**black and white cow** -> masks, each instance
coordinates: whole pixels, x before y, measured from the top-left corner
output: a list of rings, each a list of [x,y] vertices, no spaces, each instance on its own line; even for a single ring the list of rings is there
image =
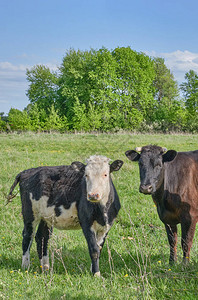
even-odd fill
[[[117,160],[109,164],[110,159],[103,156],[98,156],[94,155],[87,160],[85,165],[80,162],[74,162],[68,166],[61,166],[41,167],[25,170],[18,174],[11,188],[8,196],[8,200],[12,198],[12,192],[19,182],[22,205],[22,211],[24,223],[22,247],[23,251],[22,264],[22,268],[27,268],[30,264],[30,248],[38,225],[36,236],[37,248],[38,254],[43,270],[49,269],[49,260],[47,248],[48,241],[53,227],[60,229],[82,229],[87,242],[92,263],[92,273],[97,276],[100,276],[99,265],[99,257],[107,235],[120,209],[120,203],[119,198],[111,178],[110,173],[119,170],[124,162]]]

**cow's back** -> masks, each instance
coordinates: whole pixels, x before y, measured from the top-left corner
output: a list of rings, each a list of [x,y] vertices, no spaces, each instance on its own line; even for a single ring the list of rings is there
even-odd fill
[[[75,171],[72,166],[58,166],[54,167],[42,167],[26,170],[21,173],[20,182],[20,186],[22,205],[23,215],[26,215],[27,208],[32,210],[34,220],[41,219],[45,220],[50,226],[53,225],[58,228],[63,229],[75,229],[79,228],[79,224],[77,212],[76,203],[79,201],[81,185],[81,181],[83,176],[83,172]]]

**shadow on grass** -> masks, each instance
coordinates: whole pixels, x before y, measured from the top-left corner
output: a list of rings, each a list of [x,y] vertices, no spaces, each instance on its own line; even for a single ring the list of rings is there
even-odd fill
[[[98,297],[94,295],[95,296],[88,296],[81,292],[77,295],[75,293],[75,295],[70,293],[66,293],[64,294],[60,291],[56,291],[52,292],[49,296],[49,300],[65,299],[74,300],[101,300],[101,297]]]
[[[169,257],[169,253],[148,254],[142,253],[140,251],[136,252],[132,247],[127,249],[125,252],[118,249],[110,249],[105,245],[100,258],[100,270],[103,277],[108,279],[111,275],[116,274],[120,276],[128,273],[130,275],[137,279],[144,274],[145,275],[157,277],[164,276],[170,277],[175,273],[180,274],[182,277],[187,278],[192,275],[198,277],[198,261],[192,258],[190,263],[186,267],[182,262],[182,258],[180,257],[175,265],[169,265],[168,261]],[[58,275],[66,274],[70,276],[77,276],[89,273],[91,277],[92,275],[90,271],[91,261],[88,250],[88,247],[77,246],[73,249],[68,250],[67,245],[60,248],[55,247],[53,248],[51,244],[49,252],[50,260],[50,271]],[[22,251],[21,252],[21,258],[10,254],[9,256],[2,254],[0,258],[0,269],[6,269],[9,271],[21,269]],[[32,249],[30,256],[31,263],[29,272],[41,272],[40,264],[36,250]]]
[[[0,258],[0,267],[1,269],[5,268],[3,269],[8,269],[10,271],[14,269],[17,270],[21,269],[21,259],[16,258],[13,256],[7,257],[7,255],[2,254]]]

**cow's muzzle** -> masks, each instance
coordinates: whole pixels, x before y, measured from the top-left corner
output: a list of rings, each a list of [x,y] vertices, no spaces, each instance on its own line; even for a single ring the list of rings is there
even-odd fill
[[[140,185],[139,191],[142,193],[147,194],[152,194],[153,190],[153,189],[152,185]]]
[[[92,202],[96,202],[100,201],[99,196],[99,194],[98,193],[94,194],[92,193],[88,193],[87,197],[88,201]]]

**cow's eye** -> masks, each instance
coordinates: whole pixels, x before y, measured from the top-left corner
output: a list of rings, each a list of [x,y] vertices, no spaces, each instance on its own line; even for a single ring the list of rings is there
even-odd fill
[[[107,177],[107,174],[104,174],[105,177]]]

